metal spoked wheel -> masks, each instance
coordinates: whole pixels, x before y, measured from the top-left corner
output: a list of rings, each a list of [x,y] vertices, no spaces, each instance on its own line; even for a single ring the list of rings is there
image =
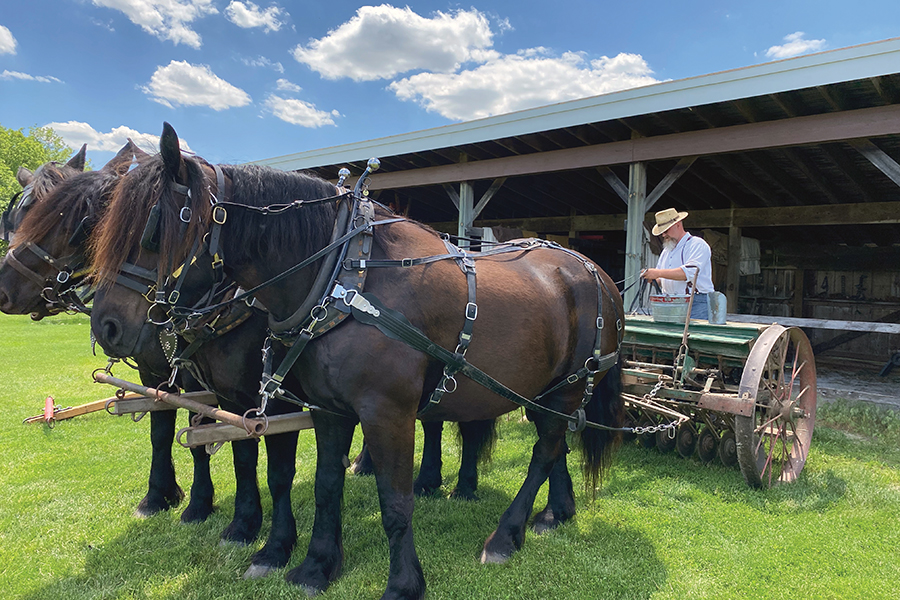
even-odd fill
[[[697,447],[698,439],[698,435],[696,429],[693,424],[688,421],[679,426],[676,432],[676,449],[679,455],[685,458],[690,458]]]
[[[718,437],[714,431],[708,425],[700,432],[697,443],[697,449],[698,455],[702,462],[709,463],[716,457],[719,443]]]
[[[739,396],[752,406],[752,414],[748,416],[735,415],[735,432],[738,458],[743,476],[749,485],[756,487],[770,487],[778,483],[794,481],[803,469],[809,451],[815,419],[817,397],[815,361],[809,340],[800,329],[773,325],[763,332],[754,345],[748,358],[740,384]]]

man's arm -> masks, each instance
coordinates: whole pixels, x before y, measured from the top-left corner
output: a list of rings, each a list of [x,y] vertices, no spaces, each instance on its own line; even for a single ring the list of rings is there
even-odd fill
[[[649,280],[660,279],[667,279],[681,281],[686,281],[687,278],[682,268],[662,269],[652,268],[654,269],[647,269],[642,273],[642,277]]]

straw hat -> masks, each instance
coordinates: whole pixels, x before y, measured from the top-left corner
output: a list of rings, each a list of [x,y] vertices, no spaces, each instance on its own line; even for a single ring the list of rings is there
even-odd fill
[[[667,230],[676,223],[683,220],[688,216],[688,212],[678,212],[673,208],[669,208],[655,213],[656,224],[652,229],[652,234],[658,236]]]

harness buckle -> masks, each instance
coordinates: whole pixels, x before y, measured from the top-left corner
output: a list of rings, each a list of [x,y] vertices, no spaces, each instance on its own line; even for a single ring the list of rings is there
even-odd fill
[[[156,285],[152,283],[147,290],[145,294],[144,292],[144,297],[151,305],[154,301],[152,299],[156,292]]]
[[[168,300],[168,304],[171,305],[175,305],[180,297],[180,292],[177,290],[173,290],[170,294]]]
[[[189,223],[192,217],[192,211],[190,207],[185,206],[180,209],[179,215],[179,219],[184,223]]]
[[[573,384],[578,381],[580,377],[578,373],[574,373],[570,375],[566,378],[567,385],[568,384]]]
[[[214,270],[217,270],[222,267],[223,263],[223,261],[221,257],[217,254],[214,257],[211,265]]]
[[[602,316],[598,316],[596,322],[596,327],[598,330],[602,330],[604,326],[604,320]]]
[[[478,307],[476,303],[472,302],[468,302],[466,306],[466,319],[472,321],[476,320],[478,313]]]
[[[222,225],[226,222],[227,218],[227,212],[225,208],[221,206],[214,206],[212,211],[212,215],[213,221],[217,224]]]
[[[409,267],[413,266],[413,259],[411,258],[404,258],[402,259],[401,260],[401,267]]]
[[[155,297],[154,304],[166,304],[166,295],[164,290],[162,291],[157,290],[155,293]]]
[[[65,284],[70,278],[70,272],[63,270],[61,270],[56,277],[56,281],[61,284]]]

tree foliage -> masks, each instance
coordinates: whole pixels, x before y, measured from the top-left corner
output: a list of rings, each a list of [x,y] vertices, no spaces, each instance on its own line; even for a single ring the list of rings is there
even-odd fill
[[[11,199],[21,188],[16,178],[19,166],[34,170],[42,164],[49,161],[65,162],[73,153],[60,136],[48,127],[30,127],[27,134],[21,129],[9,129],[0,125],[0,211],[4,210]],[[0,239],[0,257],[5,251],[5,243]]]

